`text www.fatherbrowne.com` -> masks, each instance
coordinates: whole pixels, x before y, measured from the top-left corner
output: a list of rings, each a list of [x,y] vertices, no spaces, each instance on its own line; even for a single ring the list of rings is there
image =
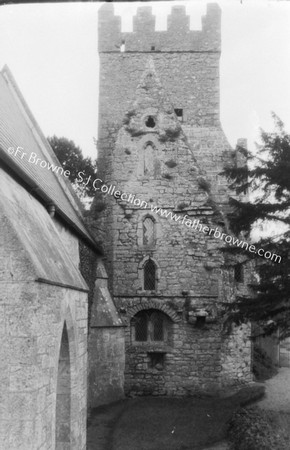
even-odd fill
[[[269,251],[266,251],[262,248],[257,248],[254,244],[250,244],[244,241],[220,231],[218,228],[211,228],[201,223],[199,219],[191,220],[186,214],[181,216],[172,212],[153,205],[149,205],[146,201],[136,198],[134,194],[121,193],[115,186],[104,184],[100,178],[94,179],[94,189],[113,196],[117,198],[145,209],[149,209],[154,213],[172,220],[193,229],[208,235],[212,235],[214,238],[222,240],[229,244],[230,244],[256,254],[269,260],[280,263],[281,261],[281,256],[275,254]],[[103,183],[99,188],[95,183],[95,182]],[[84,172],[80,172],[79,176],[83,179],[80,175]]]
[[[188,227],[210,235],[217,239],[223,240],[227,243],[247,250],[251,253],[254,253],[269,260],[280,263],[282,257],[261,248],[256,248],[255,244],[251,244],[222,232],[217,227],[214,229],[203,224],[197,219],[192,221],[186,214],[182,216],[156,206],[150,205],[145,201],[142,201],[133,194],[122,193],[121,191],[117,190],[115,186],[105,184],[100,178],[96,178],[92,183],[94,190],[99,190],[103,193],[106,193],[127,202],[146,209],[150,208],[152,212],[180,223]],[[62,175],[68,178],[70,174],[70,170],[65,170],[60,166],[58,166],[54,163],[39,158],[36,153],[32,152],[30,153],[29,157],[22,147],[8,147],[8,154],[19,159],[28,159],[29,163],[39,167],[53,172],[59,175]],[[83,183],[84,179],[84,172],[79,172],[78,175],[77,183]],[[91,180],[91,175],[84,184],[87,185]],[[95,183],[99,182],[102,183],[101,188]]]

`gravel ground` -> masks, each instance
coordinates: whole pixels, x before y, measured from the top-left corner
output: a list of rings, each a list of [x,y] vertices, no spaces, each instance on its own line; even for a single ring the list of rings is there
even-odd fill
[[[100,408],[98,415],[91,418],[91,426],[89,427],[88,440],[88,450],[93,450],[98,448],[98,450],[107,449],[109,437],[112,435],[112,430],[116,419],[122,412],[125,406],[125,402],[119,402],[109,407]],[[290,413],[290,368],[280,368],[278,374],[269,380],[265,381],[266,391],[266,395],[264,399],[257,402],[256,405],[264,409],[277,410]],[[226,441],[222,441],[204,449],[207,450],[226,450],[229,448]]]
[[[126,400],[121,400],[121,401],[102,406],[99,407],[93,410],[88,421],[87,438],[87,450],[108,450],[112,449],[112,444],[113,430],[116,422],[126,406]]]
[[[278,374],[273,377],[265,382],[266,390],[266,397],[257,403],[257,407],[258,406],[264,409],[278,410],[284,412],[290,412],[290,368],[280,368]]]
[[[229,449],[228,445],[226,441],[221,441],[223,442],[220,442],[212,446],[208,447],[207,447],[203,450],[227,450]]]

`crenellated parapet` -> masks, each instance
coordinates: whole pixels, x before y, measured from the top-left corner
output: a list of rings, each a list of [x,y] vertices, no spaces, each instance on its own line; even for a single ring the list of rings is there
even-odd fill
[[[220,7],[216,4],[207,4],[207,14],[202,17],[202,31],[190,30],[190,18],[186,13],[185,6],[181,5],[173,6],[171,13],[167,18],[167,31],[155,31],[155,17],[150,6],[139,7],[136,14],[133,19],[133,32],[121,32],[121,16],[114,16],[114,6],[110,3],[106,3],[99,9],[99,52],[116,52],[120,51],[131,52],[214,52],[220,52],[221,40],[220,22],[221,14]]]
[[[112,3],[106,3],[100,8],[99,13],[98,27],[99,35],[98,39],[99,51],[102,47],[103,51],[117,51],[120,46],[121,42],[121,16],[114,16],[114,7]]]
[[[155,17],[152,13],[152,8],[149,6],[145,6],[143,7],[139,7],[136,14],[133,19],[133,32],[140,34],[141,33],[154,33],[155,31]]]

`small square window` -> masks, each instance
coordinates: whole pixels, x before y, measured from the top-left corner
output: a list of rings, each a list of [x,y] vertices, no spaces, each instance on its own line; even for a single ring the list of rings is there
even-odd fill
[[[183,109],[179,108],[175,109],[174,110],[176,115],[178,119],[178,120],[182,122],[183,120]]]
[[[196,328],[204,328],[204,327],[206,323],[206,316],[197,316],[196,321],[196,325],[195,323]]]
[[[157,352],[150,352],[149,354],[148,352],[149,360],[149,365],[148,367],[152,369],[163,370],[164,368],[165,353]]]

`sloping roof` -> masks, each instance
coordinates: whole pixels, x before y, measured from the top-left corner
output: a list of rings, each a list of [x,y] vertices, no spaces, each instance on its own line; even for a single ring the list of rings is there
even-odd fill
[[[120,327],[125,326],[120,317],[117,311],[109,291],[107,284],[108,276],[102,262],[99,261],[96,272],[96,279],[95,283],[94,296],[91,313],[90,326],[92,328],[115,327]]]
[[[120,318],[113,301],[110,295],[108,288],[104,286],[95,286],[93,304],[91,314],[90,327],[94,328],[113,327],[118,327],[125,326]]]
[[[2,247],[6,253],[9,271],[13,281],[26,281],[34,280],[88,292],[88,287],[73,260],[69,256],[54,223],[51,219],[44,206],[36,199],[4,170],[0,167],[0,226],[4,233]],[[5,274],[6,263],[0,270]],[[13,263],[9,265],[13,251]]]
[[[61,167],[61,165],[39,127],[23,97],[8,67],[6,65],[0,73],[0,162],[3,161],[19,176],[23,179],[38,196],[42,197],[46,204],[52,203],[56,206],[56,211],[65,221],[68,225],[72,228],[97,250],[99,250],[84,224],[78,200],[69,182],[62,173],[57,174],[47,168],[43,168],[33,163],[33,157],[29,163],[31,152],[35,153],[40,160]],[[16,148],[21,146],[21,150],[16,154],[9,154],[8,149],[11,147]],[[27,154],[22,157],[23,152]]]

